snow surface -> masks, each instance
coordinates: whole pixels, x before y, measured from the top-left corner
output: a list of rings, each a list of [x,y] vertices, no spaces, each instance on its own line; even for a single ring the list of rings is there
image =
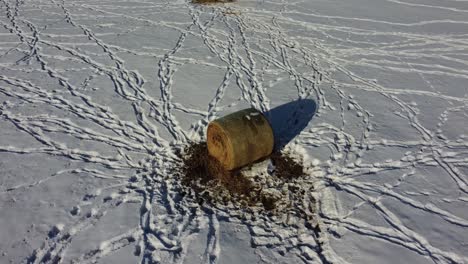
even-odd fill
[[[468,96],[468,1],[464,0],[283,0],[261,1],[245,0],[219,5],[193,5],[186,1],[126,0],[122,1],[90,0],[0,0],[0,263],[261,263],[468,263]],[[181,198],[173,168],[181,165],[175,151],[191,140],[202,140],[208,122],[222,115],[250,106],[265,111],[300,98],[314,100],[318,108],[311,121],[287,147],[305,161],[307,173],[302,184],[317,201],[317,220],[321,229],[313,229],[304,221],[251,215],[237,209],[201,207]],[[285,128],[294,127],[293,117],[285,119]]]

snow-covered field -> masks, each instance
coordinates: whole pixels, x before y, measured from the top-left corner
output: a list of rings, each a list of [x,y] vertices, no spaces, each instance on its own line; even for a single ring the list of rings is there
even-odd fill
[[[272,1],[242,0],[233,3],[213,5],[193,5],[186,1],[128,0],[119,1],[77,0],[0,0],[0,263],[401,263],[468,263],[468,0],[276,0]],[[266,111],[298,99],[312,99],[317,109],[310,122],[286,148],[303,157],[307,172],[299,184],[308,191],[306,204],[316,199],[318,229],[306,219],[269,216],[231,208],[201,206],[179,195],[180,182],[174,171],[182,162],[175,153],[189,142],[203,140],[208,122],[222,115],[251,106]],[[283,128],[295,129],[295,109],[285,114]]]

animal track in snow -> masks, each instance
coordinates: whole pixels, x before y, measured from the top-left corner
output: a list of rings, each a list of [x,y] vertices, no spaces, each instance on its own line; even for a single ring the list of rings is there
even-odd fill
[[[70,203],[64,215],[42,220],[52,222],[51,227],[36,231],[43,242],[26,242],[25,249],[34,248],[26,258],[29,263],[95,263],[127,249],[142,263],[164,263],[187,262],[196,247],[189,241],[206,231],[206,243],[200,253],[202,262],[223,263],[223,226],[227,224],[242,226],[248,230],[248,243],[259,260],[272,263],[278,260],[331,263],[362,262],[380,247],[388,248],[407,259],[440,263],[468,263],[463,244],[467,239],[468,216],[464,211],[468,189],[467,169],[466,108],[467,50],[466,11],[459,2],[432,5],[418,1],[383,1],[382,6],[403,12],[401,16],[390,17],[377,14],[346,13],[349,5],[331,12],[325,4],[300,2],[240,2],[213,6],[198,6],[185,1],[164,2],[142,1],[26,1],[0,0],[0,150],[1,160],[15,160],[14,164],[0,163],[2,173],[1,202],[14,209],[22,202],[34,211],[33,202],[23,202],[23,196],[46,201],[40,194],[43,187],[53,195],[61,181],[81,179],[72,189],[81,195],[80,199],[63,199]],[[177,153],[191,141],[202,141],[207,124],[220,115],[248,106],[264,111],[294,99],[314,98],[319,108],[311,123],[287,147],[307,158],[307,175],[301,183],[316,189],[320,228],[312,228],[310,223],[289,219],[253,218],[241,210],[200,206],[180,196],[180,181],[170,172],[181,163]],[[350,246],[361,250],[363,261],[346,250]],[[10,176],[8,171],[28,166],[23,175]],[[437,10],[441,15],[422,15],[417,10]],[[14,251],[8,243],[3,251]],[[84,236],[90,242],[80,246]],[[287,124],[294,126],[293,114]]]

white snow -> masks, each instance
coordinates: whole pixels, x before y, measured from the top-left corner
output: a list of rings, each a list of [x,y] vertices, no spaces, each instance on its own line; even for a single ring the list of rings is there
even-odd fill
[[[381,263],[468,263],[468,89],[468,2],[460,0],[356,0],[338,1],[246,0],[214,5],[195,5],[186,0],[71,1],[67,0],[0,0],[0,238],[0,263]],[[180,182],[174,170],[182,162],[176,153],[189,142],[203,140],[207,124],[218,117],[244,108],[253,107],[264,112],[299,99],[313,99],[317,106],[316,115],[283,150],[305,165],[306,176],[294,183],[307,190],[310,201],[294,201],[310,209],[317,206],[315,219],[301,219],[294,215],[268,216],[227,207],[210,208],[180,196]],[[285,131],[292,130],[301,116],[301,109],[291,109],[284,116]]]

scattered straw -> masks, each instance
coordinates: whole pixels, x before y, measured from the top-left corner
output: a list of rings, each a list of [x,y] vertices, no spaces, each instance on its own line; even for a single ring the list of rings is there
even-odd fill
[[[219,204],[226,204],[230,203],[249,208],[257,207],[269,211],[277,209],[278,205],[281,201],[281,195],[279,191],[271,192],[266,185],[274,185],[279,188],[299,177],[304,175],[303,167],[292,159],[279,152],[273,153],[270,158],[275,168],[271,175],[266,175],[267,179],[259,179],[254,176],[247,176],[240,170],[228,171],[224,169],[220,163],[209,155],[207,150],[206,143],[197,143],[189,146],[185,149],[183,157],[182,180],[182,184],[193,192],[195,197],[199,203]],[[294,196],[295,189],[288,190],[288,197]]]

